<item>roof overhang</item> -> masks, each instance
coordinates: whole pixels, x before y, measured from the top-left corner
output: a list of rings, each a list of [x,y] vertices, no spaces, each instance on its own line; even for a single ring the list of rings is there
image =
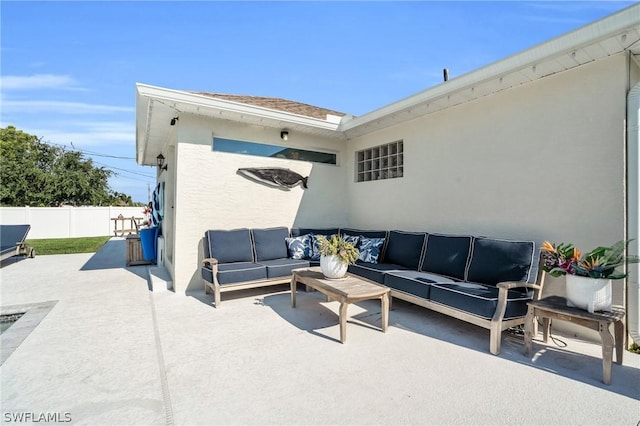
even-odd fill
[[[399,101],[356,118],[344,116],[340,122],[336,120],[323,120],[268,108],[216,98],[190,92],[169,89],[136,83],[136,156],[138,164],[155,165],[157,155],[164,150],[171,137],[170,121],[174,117],[184,113],[272,128],[286,129],[305,134],[319,135],[327,138],[345,140],[360,136],[487,96],[614,55],[629,52],[635,57],[640,55],[640,3],[571,32],[403,99]]]
[[[339,120],[324,120],[252,105],[214,98],[190,92],[170,89],[136,83],[136,159],[139,165],[156,165],[156,155],[163,151],[168,142],[171,135],[171,119],[182,114],[189,114],[230,121],[246,124],[278,129],[286,129],[297,133],[317,135],[333,139],[345,139],[344,133],[337,131]]]
[[[546,42],[413,95],[394,103],[348,121],[344,120],[340,130],[344,132],[348,138],[356,137],[410,120],[524,84],[629,50],[634,55],[640,55],[640,5],[634,5],[608,17]]]

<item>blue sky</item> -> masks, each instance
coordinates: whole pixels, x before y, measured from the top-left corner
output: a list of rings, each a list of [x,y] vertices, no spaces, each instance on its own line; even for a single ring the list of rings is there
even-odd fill
[[[47,142],[75,148],[119,174],[109,181],[113,190],[129,194],[137,201],[147,201],[147,188],[155,185],[155,169],[135,164],[135,82],[177,89],[286,98],[359,116],[440,83],[445,66],[451,79],[626,8],[635,2],[479,2],[183,2],[3,1],[0,6],[1,42],[1,98],[0,127],[12,125]]]

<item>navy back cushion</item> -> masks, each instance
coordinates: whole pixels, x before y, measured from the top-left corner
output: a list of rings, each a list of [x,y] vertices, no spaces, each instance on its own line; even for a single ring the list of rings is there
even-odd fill
[[[310,234],[330,236],[338,233],[338,228],[317,228],[319,229],[313,228],[292,228],[291,233],[291,237],[297,237],[303,235]]]
[[[255,248],[256,262],[268,260],[279,259],[288,257],[288,250],[285,238],[289,238],[289,232],[287,227],[278,227],[277,228],[261,229],[252,229],[253,240]]]
[[[249,229],[243,228],[244,229],[226,230],[210,230],[205,233],[205,256],[217,259],[221,263],[246,262],[253,262],[253,253],[251,236]]]
[[[414,270],[418,270],[418,266],[422,255],[426,234],[424,233],[415,233],[396,231],[390,231],[386,249],[384,256],[385,262],[404,266]]]
[[[427,238],[426,248],[422,263],[421,270],[461,280],[464,280],[466,267],[472,240],[472,236],[463,236],[443,235],[429,234]]]
[[[342,235],[359,236],[363,236],[369,238],[387,238],[387,231],[381,230],[363,230],[347,228],[340,228],[340,234]]]
[[[536,253],[534,241],[514,241],[485,238],[475,238],[473,243],[471,257],[467,273],[467,281],[493,285],[505,281],[530,281],[534,267]]]

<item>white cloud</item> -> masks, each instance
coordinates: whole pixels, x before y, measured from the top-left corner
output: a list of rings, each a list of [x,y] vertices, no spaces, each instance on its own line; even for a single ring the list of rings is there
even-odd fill
[[[135,126],[133,122],[125,121],[76,121],[62,120],[58,122],[51,122],[34,126],[19,126],[20,130],[41,138],[43,142],[66,146],[70,148],[72,142],[75,149],[90,149],[112,154],[119,155],[134,156],[135,152]],[[114,149],[118,150],[117,154]]]
[[[132,151],[135,146],[135,132],[128,126],[119,129],[91,128],[79,129],[70,131],[51,129],[30,129],[29,133],[41,136],[44,142],[49,142],[69,146],[72,142],[76,149],[80,149],[90,147],[94,148],[101,147],[105,148],[105,152],[109,152],[109,149],[115,145],[130,146]]]
[[[41,74],[36,74],[29,76],[23,76],[9,75],[0,77],[0,85],[3,90],[23,90],[46,89],[55,89],[82,90],[77,85],[76,81],[71,77],[67,75]]]
[[[3,111],[3,115],[17,112],[24,113],[30,113],[39,114],[43,112],[51,112],[67,114],[87,114],[102,113],[135,112],[134,107],[129,107],[94,104],[78,102],[54,101],[44,100],[22,101],[16,100],[8,100],[2,99]]]

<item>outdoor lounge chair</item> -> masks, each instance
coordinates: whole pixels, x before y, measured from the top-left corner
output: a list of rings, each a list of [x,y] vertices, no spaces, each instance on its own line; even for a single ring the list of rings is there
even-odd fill
[[[35,249],[26,245],[25,242],[27,235],[30,229],[30,225],[0,225],[0,261],[3,261],[8,258],[18,255],[25,255],[31,258],[35,257]]]

